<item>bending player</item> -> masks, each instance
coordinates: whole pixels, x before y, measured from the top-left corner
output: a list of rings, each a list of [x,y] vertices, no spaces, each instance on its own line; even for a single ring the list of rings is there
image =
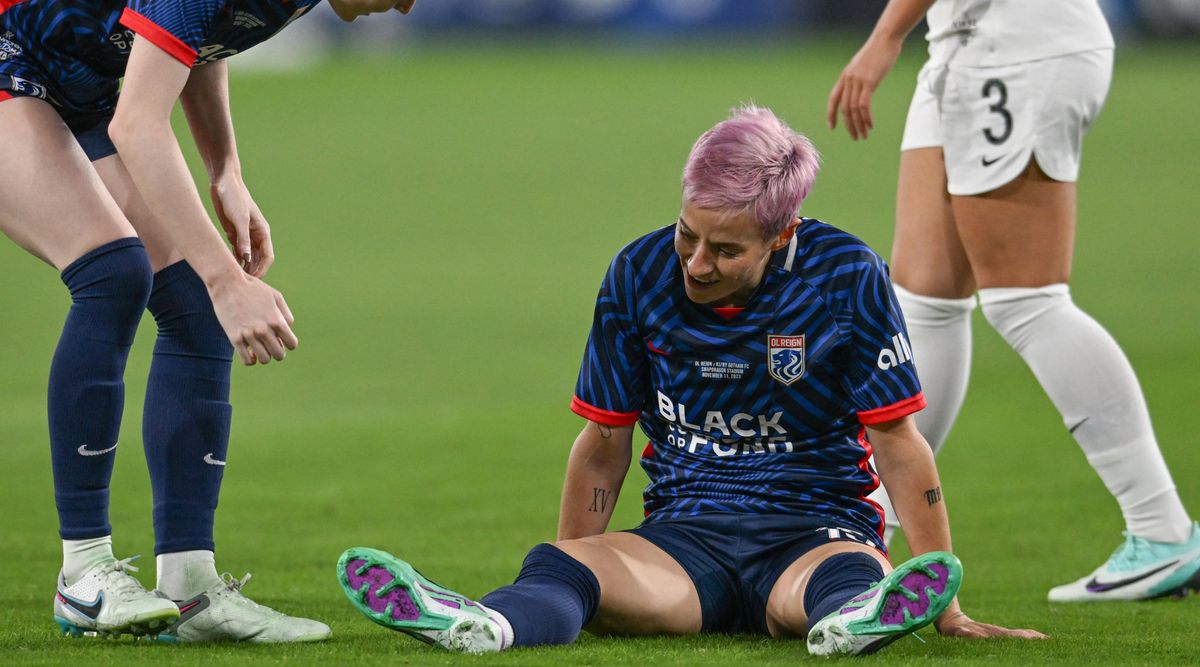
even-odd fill
[[[871,95],[898,57],[904,38],[928,11],[930,58],[919,74],[902,141],[892,268],[895,290],[908,323],[914,356],[920,363],[929,407],[917,417],[918,427],[937,451],[943,444],[965,397],[970,368],[971,344],[970,319],[977,293],[985,317],[1028,364],[1087,458],[1119,504],[1126,523],[1126,539],[1109,560],[1087,576],[1049,591],[1051,601],[1132,600],[1179,594],[1200,586],[1200,530],[1185,510],[1157,444],[1141,389],[1128,360],[1108,332],[1073,303],[1068,289],[1076,223],[1076,189],[1083,134],[1097,116],[1106,96],[1112,72],[1113,40],[1096,0],[1014,1],[891,0],[870,37],[842,73],[829,98],[828,122],[834,128],[840,112],[852,137],[865,138],[872,127]]]
[[[338,561],[339,581],[355,606],[373,621],[449,649],[476,652],[573,641],[585,626],[594,632],[638,635],[749,632],[807,639],[812,653],[868,653],[935,620],[941,632],[958,636],[1041,635],[974,622],[953,601],[961,579],[932,455],[910,417],[925,404],[882,260],[857,239],[820,221],[795,217],[818,172],[818,157],[811,144],[765,109],[748,107],[699,137],[686,163],[683,180],[683,207],[678,221],[634,241],[616,256],[603,282],[572,408],[588,421],[569,454],[557,541],[531,550],[516,581],[475,602],[426,580],[406,563],[381,551],[355,547]],[[651,439],[640,461],[651,481],[644,494],[646,521],[630,531],[605,532],[630,463],[634,423]],[[865,496],[880,483],[867,461],[874,448],[881,476],[912,533],[915,558],[891,570],[882,541],[883,515]],[[895,364],[877,363],[881,350],[893,352]]]
[[[229,108],[225,58],[268,38],[320,0],[0,0],[0,219],[0,230],[17,244],[59,270],[73,300],[51,367],[48,408],[55,491],[64,556],[54,603],[55,618],[66,634],[153,633],[175,641],[301,641],[329,637],[325,624],[286,616],[250,601],[239,592],[246,579],[219,578],[214,564],[213,519],[226,459],[231,413],[229,394],[231,358],[236,350],[245,364],[282,359],[297,343],[282,295],[260,280],[274,260],[269,229],[243,182]],[[145,590],[128,571],[136,569],[113,555],[107,503],[124,397],[123,371],[142,312],[148,307],[159,328],[146,394],[143,437],[153,490],[159,596]],[[205,212],[169,123],[174,101],[181,100],[193,137],[208,169],[214,207],[235,251],[229,253]],[[375,11],[410,8],[414,0],[330,0],[344,20]]]

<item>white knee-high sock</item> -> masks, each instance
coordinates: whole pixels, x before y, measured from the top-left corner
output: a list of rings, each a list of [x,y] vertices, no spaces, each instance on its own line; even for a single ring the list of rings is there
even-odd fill
[[[967,389],[971,360],[971,314],[975,306],[975,298],[951,299],[931,297],[915,294],[898,285],[893,286],[905,319],[911,348],[927,404],[926,408],[915,415],[917,427],[936,453],[944,443],[962,405]],[[885,543],[889,543],[899,523],[895,511],[885,490],[881,487],[868,497],[881,505],[885,513]]]
[[[894,289],[905,318],[913,356],[927,404],[926,408],[915,415],[918,430],[925,436],[935,453],[942,447],[963,403],[967,390],[972,354],[971,331],[971,314],[975,307],[975,298],[949,299],[916,295],[895,284]]]
[[[1093,319],[1073,304],[1066,283],[1036,288],[996,288],[979,290],[980,303],[985,317],[1025,361],[1062,416],[1064,423],[1120,506],[1129,532],[1137,536],[1160,542],[1182,542],[1189,538],[1192,526],[1155,440],[1145,401],[1131,365],[1111,335]]]

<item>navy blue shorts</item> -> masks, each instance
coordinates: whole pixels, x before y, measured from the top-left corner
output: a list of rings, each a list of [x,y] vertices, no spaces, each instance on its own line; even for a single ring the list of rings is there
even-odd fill
[[[702,610],[702,632],[767,634],[766,607],[770,593],[781,574],[801,556],[819,546],[830,542],[847,541],[862,543],[883,551],[877,535],[868,535],[811,517],[730,513],[709,513],[675,519],[651,521],[628,531],[649,541],[674,558],[690,576],[698,592]]]
[[[118,153],[108,134],[108,127],[113,115],[113,109],[87,112],[69,110],[55,103],[55,99],[43,84],[10,73],[0,73],[0,102],[9,97],[34,97],[49,102],[73,134],[90,161],[94,161]],[[9,69],[14,66],[10,62]]]

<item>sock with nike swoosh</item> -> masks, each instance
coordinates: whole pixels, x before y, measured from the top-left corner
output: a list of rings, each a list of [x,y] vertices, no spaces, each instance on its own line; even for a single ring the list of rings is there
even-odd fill
[[[158,327],[145,400],[143,418],[143,441],[154,497],[155,554],[191,551],[214,551],[213,523],[227,453],[232,409],[229,402],[232,347],[218,321],[204,283],[187,263],[182,261],[156,272],[148,306]]]
[[[60,538],[71,541],[95,539],[112,535],[108,517],[109,491],[124,403],[123,371],[152,284],[150,263],[142,242],[133,236],[112,241],[83,255],[64,269],[61,276],[73,299],[53,358],[50,373],[47,405],[55,499],[60,521]]]

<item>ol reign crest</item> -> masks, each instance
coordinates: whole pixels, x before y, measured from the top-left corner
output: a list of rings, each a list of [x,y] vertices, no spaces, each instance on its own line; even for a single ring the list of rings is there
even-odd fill
[[[803,376],[805,371],[805,335],[790,336],[768,335],[768,367],[770,375],[784,385],[790,385]]]

